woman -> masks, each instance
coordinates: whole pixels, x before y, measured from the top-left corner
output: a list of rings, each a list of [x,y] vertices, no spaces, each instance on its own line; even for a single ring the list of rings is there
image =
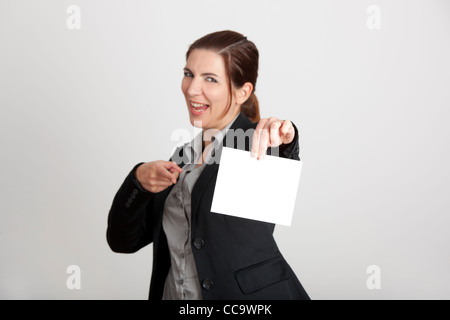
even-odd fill
[[[141,163],[134,167],[115,196],[108,218],[107,241],[114,252],[129,253],[134,252],[153,242],[153,270],[149,299],[309,299],[307,294],[276,246],[273,236],[274,224],[218,214],[210,211],[218,168],[218,161],[210,161],[220,153],[222,145],[251,151],[253,156],[262,159],[266,153],[276,151],[283,157],[299,160],[298,131],[291,122],[272,118],[259,120],[259,104],[254,93],[258,72],[258,51],[254,44],[241,34],[228,30],[207,35],[193,43],[186,54],[186,65],[182,82],[182,91],[185,97],[191,124],[203,128],[202,133],[190,143],[178,149],[170,161],[157,161]],[[233,134],[233,139],[224,139]]]

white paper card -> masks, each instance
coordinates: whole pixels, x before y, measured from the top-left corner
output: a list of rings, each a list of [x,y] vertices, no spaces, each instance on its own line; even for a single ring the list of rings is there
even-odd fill
[[[266,155],[262,161],[250,156],[250,152],[227,147],[223,147],[211,210],[212,212],[250,219],[273,223],[281,225],[290,226],[292,220],[302,166],[302,162],[295,160]]]

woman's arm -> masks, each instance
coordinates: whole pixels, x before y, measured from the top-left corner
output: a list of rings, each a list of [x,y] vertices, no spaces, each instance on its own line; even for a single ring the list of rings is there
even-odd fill
[[[279,146],[279,153],[280,157],[282,157],[290,159],[299,160],[300,162],[299,151],[299,135],[297,127],[292,123],[295,133],[294,139],[288,144],[283,144]]]
[[[166,189],[177,181],[177,177],[182,169],[172,162],[166,161],[154,161],[156,162],[141,163],[134,167],[125,180],[116,195],[109,213],[107,235],[107,240],[110,247],[113,251],[123,253],[133,253],[152,242],[153,236],[152,210],[153,206],[152,203],[156,194],[157,193]]]
[[[132,253],[137,251],[148,244],[152,242],[152,229],[147,216],[147,208],[151,206],[154,195],[141,188],[136,182],[134,175],[135,169],[142,164],[138,164],[128,175],[119,189],[115,196],[108,216],[107,239],[109,246],[114,252],[125,253]]]

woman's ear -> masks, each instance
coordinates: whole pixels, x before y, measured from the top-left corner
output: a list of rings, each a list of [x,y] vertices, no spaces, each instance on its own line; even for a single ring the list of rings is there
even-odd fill
[[[246,82],[241,88],[236,89],[236,103],[239,105],[241,105],[246,102],[252,93],[254,88],[252,84],[250,82]]]

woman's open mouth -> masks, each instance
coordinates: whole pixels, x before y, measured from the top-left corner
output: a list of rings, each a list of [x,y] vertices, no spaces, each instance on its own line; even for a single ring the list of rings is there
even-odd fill
[[[209,105],[197,103],[195,103],[191,101],[190,104],[192,114],[197,115],[202,115],[206,111],[209,106]]]

